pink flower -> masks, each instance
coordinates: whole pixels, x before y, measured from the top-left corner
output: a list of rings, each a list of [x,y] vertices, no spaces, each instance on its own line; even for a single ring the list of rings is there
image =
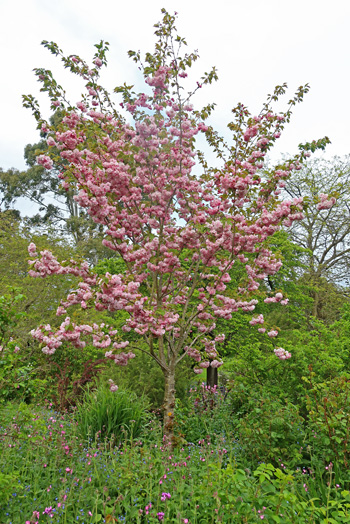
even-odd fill
[[[278,335],[278,331],[274,330],[272,330],[268,332],[267,335],[271,338],[276,337]]]
[[[101,67],[103,63],[101,59],[100,58],[96,58],[94,61],[94,63],[97,67]]]
[[[254,125],[246,130],[244,134],[244,140],[247,142],[257,134],[258,130],[258,125]]]
[[[86,112],[87,110],[87,109],[86,105],[82,102],[77,102],[76,106],[78,106],[76,107],[82,111],[82,112]]]
[[[253,319],[249,322],[251,325],[262,324],[264,323],[264,318],[262,314],[261,314],[257,317],[251,318]]]
[[[334,197],[329,198],[327,194],[322,194],[322,192],[319,196],[320,200],[316,207],[318,210],[329,209],[336,203],[336,198]]]
[[[38,164],[43,166],[44,168],[49,170],[50,169],[53,167],[53,162],[50,157],[49,157],[46,155],[39,155],[37,158],[37,162]]]
[[[47,142],[47,145],[51,146],[55,146],[56,144],[55,139],[54,141],[53,137],[49,137],[46,142]]]
[[[210,365],[211,365],[212,368],[218,368],[223,365],[223,362],[222,361],[214,360],[213,360]]]
[[[281,360],[285,360],[291,358],[291,353],[287,351],[283,348],[279,347],[279,348],[274,349],[274,352],[277,357]]]
[[[118,386],[119,385],[114,384],[113,380],[111,379],[109,379],[110,385],[110,391],[115,392],[119,389]]]

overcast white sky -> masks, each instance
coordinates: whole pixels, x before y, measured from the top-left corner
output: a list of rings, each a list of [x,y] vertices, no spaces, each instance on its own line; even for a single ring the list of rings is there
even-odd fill
[[[195,70],[198,75],[216,65],[219,73],[219,81],[214,85],[200,91],[200,96],[192,101],[199,106],[209,102],[217,102],[217,108],[214,122],[222,133],[230,117],[230,109],[238,102],[246,103],[253,114],[259,111],[267,93],[271,92],[275,85],[288,82],[290,96],[299,85],[310,83],[311,89],[304,102],[295,110],[294,117],[280,140],[274,157],[281,153],[294,154],[299,143],[328,135],[332,142],[327,151],[327,157],[349,154],[350,90],[349,54],[350,50],[350,0],[200,0],[129,0],[0,0],[0,39],[2,78],[0,86],[2,106],[2,124],[0,128],[0,166],[4,169],[11,167],[24,168],[23,153],[24,145],[37,141],[36,124],[29,110],[21,108],[21,95],[30,93],[38,97],[47,108],[45,94],[41,94],[32,71],[34,67],[45,67],[51,69],[75,102],[79,100],[79,93],[83,91],[61,67],[59,60],[54,58],[39,44],[43,39],[56,41],[66,54],[77,54],[88,60],[94,55],[93,45],[103,39],[110,42],[109,67],[104,76],[106,85],[111,88],[124,82],[133,83],[138,82],[138,73],[135,65],[127,56],[128,49],[152,51],[155,41],[153,24],[161,18],[160,10],[163,6],[170,12],[178,11],[177,29],[180,35],[186,37],[190,50],[198,48],[201,58]]]

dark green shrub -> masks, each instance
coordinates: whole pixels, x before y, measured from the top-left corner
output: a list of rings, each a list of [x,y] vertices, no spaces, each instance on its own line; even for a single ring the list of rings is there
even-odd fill
[[[307,398],[309,437],[309,448],[312,458],[313,464],[319,466],[324,471],[325,467],[330,463],[336,464],[336,469],[347,472],[350,465],[350,381],[348,376],[340,376],[335,379],[322,384],[315,384],[311,390]]]
[[[242,449],[242,455],[246,463],[255,468],[258,462],[270,462],[276,465],[287,462],[289,466],[299,466],[304,463],[303,452],[305,440],[305,423],[299,412],[299,408],[287,400],[282,400],[275,398],[264,389],[255,388],[251,393],[244,406],[245,411],[236,422],[236,436]]]

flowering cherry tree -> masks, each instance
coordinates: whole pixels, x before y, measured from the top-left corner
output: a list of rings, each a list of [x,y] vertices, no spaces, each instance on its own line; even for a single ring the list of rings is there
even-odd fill
[[[29,246],[32,277],[45,277],[52,274],[68,274],[80,277],[78,288],[70,293],[56,311],[66,318],[56,332],[47,324],[33,331],[33,336],[43,344],[43,353],[53,354],[65,340],[82,349],[90,337],[95,347],[106,349],[105,358],[125,366],[138,350],[147,352],[161,368],[165,381],[164,406],[164,431],[172,439],[175,398],[175,367],[186,355],[195,361],[194,373],[222,365],[218,347],[225,337],[215,332],[217,318],[232,319],[238,310],[253,312],[257,303],[254,293],[265,278],[279,270],[282,262],[268,249],[267,241],[282,225],[289,226],[296,220],[302,219],[303,198],[280,201],[280,191],[294,170],[298,170],[311,149],[324,146],[328,139],[300,146],[300,152],[284,164],[264,171],[264,157],[283,130],[291,115],[292,107],[302,100],[309,87],[300,87],[284,113],[275,113],[271,106],[286,89],[285,85],[277,87],[257,116],[252,117],[244,105],[238,104],[233,111],[234,119],[227,125],[233,136],[229,144],[205,122],[214,106],[209,105],[200,111],[194,110],[190,102],[194,92],[217,78],[215,69],[203,76],[192,91],[186,93],[184,87],[188,70],[198,54],[181,53],[186,44],[185,40],[176,35],[175,18],[163,10],[163,19],[156,27],[157,43],[153,54],[147,53],[143,63],[139,53],[129,53],[142,71],[147,85],[144,93],[135,93],[132,86],[125,85],[114,90],[122,95],[122,108],[127,117],[123,118],[108,93],[99,83],[100,68],[106,64],[107,43],[98,44],[92,68],[78,56],[65,57],[55,43],[43,42],[53,54],[60,56],[65,66],[84,80],[86,91],[78,103],[71,105],[49,70],[37,69],[36,74],[51,98],[52,108],[59,107],[65,114],[59,130],[53,131],[41,115],[37,101],[31,96],[24,97],[25,106],[32,108],[40,129],[47,134],[48,153],[38,157],[38,163],[50,170],[54,158],[62,167],[60,176],[63,188],[76,190],[76,200],[105,231],[103,243],[125,262],[125,271],[121,274],[97,275],[87,262],[59,261],[48,251],[37,253],[34,243]],[[67,314],[69,307],[77,304],[100,311],[127,311],[128,317],[120,332],[105,324],[76,325]],[[208,165],[202,152],[196,150],[196,135],[203,133],[221,161],[221,167],[213,168]],[[242,266],[245,276],[234,291],[227,289],[233,264]],[[265,332],[263,315],[250,321]],[[278,347],[274,354],[283,361],[291,355]],[[266,301],[287,303],[279,292]],[[135,343],[131,333],[136,333],[143,344]],[[272,340],[278,333],[272,329],[267,334]],[[322,197],[322,206],[326,205],[327,199]]]

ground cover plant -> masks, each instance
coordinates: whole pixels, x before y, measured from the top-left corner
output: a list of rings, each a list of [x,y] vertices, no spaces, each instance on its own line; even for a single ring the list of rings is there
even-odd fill
[[[188,442],[183,438],[182,443],[174,450],[164,443],[159,420],[153,419],[144,424],[142,433],[134,439],[132,434],[124,434],[125,439],[117,445],[115,439],[101,439],[99,430],[89,441],[81,437],[81,429],[74,415],[56,413],[51,406],[42,409],[22,404],[2,409],[0,474],[1,490],[0,519],[4,524],[28,522],[128,522],[132,523],[157,522],[201,523],[206,522],[257,522],[261,520],[268,522],[348,522],[350,518],[349,480],[340,480],[341,471],[335,471],[333,463],[322,464],[323,471],[309,467],[291,469],[279,459],[275,465],[263,462],[252,464],[252,469],[247,468],[246,452],[238,440],[232,440],[226,431],[212,443],[209,434],[197,442]],[[315,445],[313,451],[321,462],[322,450]],[[213,413],[205,413],[205,408],[202,412],[209,426]],[[252,433],[260,434],[252,425]],[[283,456],[282,446],[279,452]]]

